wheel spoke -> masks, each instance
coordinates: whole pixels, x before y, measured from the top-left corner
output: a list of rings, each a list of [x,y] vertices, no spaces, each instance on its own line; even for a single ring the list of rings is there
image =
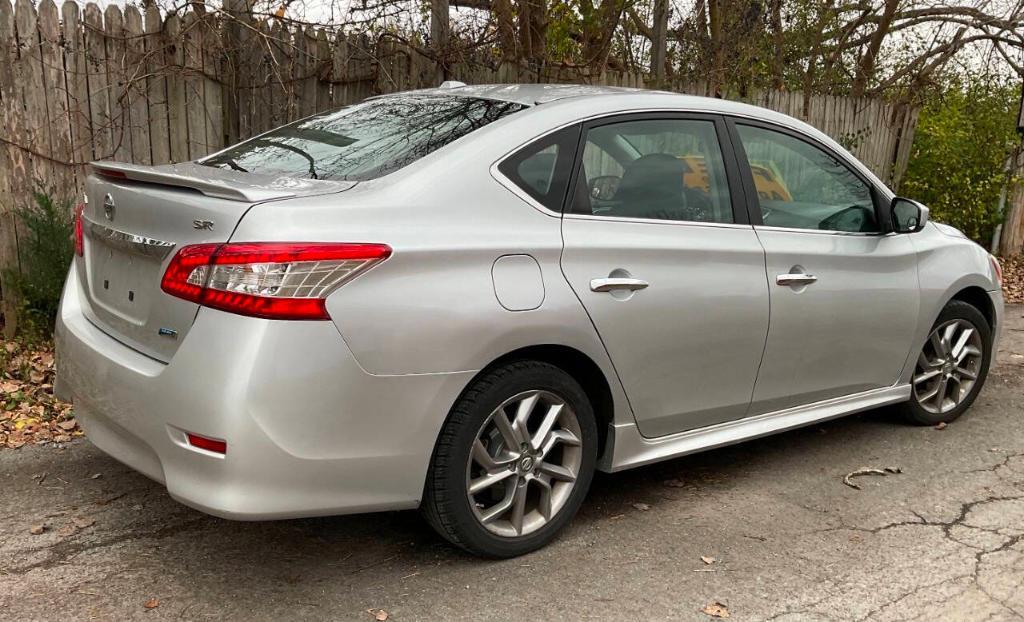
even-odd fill
[[[552,498],[553,492],[550,480],[546,478],[540,477],[535,480],[540,488],[540,494],[538,506],[538,510],[546,520],[552,519]]]
[[[519,443],[529,443],[528,421],[539,399],[539,394],[534,393],[520,402],[517,408],[515,416],[512,425],[512,430],[516,433]]]
[[[530,442],[532,450],[536,451],[540,449],[554,426],[557,422],[563,408],[563,404],[559,404],[550,406],[539,427],[532,437]]]
[[[470,481],[469,490],[470,495],[474,495],[496,484],[503,481],[512,476],[516,475],[516,471],[506,469],[493,473],[489,473],[480,477]]]
[[[952,355],[957,358],[959,358],[960,354],[967,344],[975,329],[969,328],[964,328],[952,348]]]
[[[520,440],[504,412],[500,409],[492,415],[492,421],[504,440],[506,447],[513,451],[519,450]]]
[[[523,521],[525,513],[527,494],[528,481],[524,481],[523,485],[517,485],[515,489],[514,499],[510,521],[517,534],[522,534],[523,528]]]
[[[936,391],[935,404],[939,412],[942,412],[944,408],[944,404],[947,392],[948,384],[947,378],[943,377],[940,381]]]
[[[922,349],[922,352],[919,354],[918,365],[921,369],[925,370],[934,368],[939,366],[938,364],[928,359],[928,358]]]
[[[951,352],[952,344],[959,324],[954,322],[947,326],[942,336],[941,340],[945,347],[944,353],[948,356]]]
[[[931,339],[930,339],[935,352],[938,357],[942,358],[948,355],[948,350],[943,340],[937,331],[931,335]]]
[[[544,474],[561,481],[572,482],[576,480],[576,475],[569,469],[563,466],[551,463],[543,462],[539,465],[539,471]]]
[[[935,377],[936,376],[941,374],[942,370],[938,368],[934,368],[920,374],[914,378],[914,384],[920,384]]]
[[[956,358],[956,362],[959,366],[967,356],[981,356],[981,351],[976,347],[972,345],[966,345],[962,350]]]
[[[512,506],[516,498],[515,493],[517,487],[512,487],[506,494],[506,496],[499,502],[485,511],[481,513],[480,519],[482,523],[487,524],[492,522],[496,519],[505,514]]]
[[[518,454],[511,454],[507,457],[503,458],[499,458],[495,456],[491,456],[480,439],[477,439],[474,443],[472,451],[472,457],[474,461],[489,473],[506,467],[518,458]]]
[[[545,457],[553,449],[556,444],[561,443],[567,446],[580,446],[580,440],[570,431],[563,429],[558,429],[549,434],[547,439],[539,451],[541,458]]]
[[[977,380],[977,374],[970,370],[966,368],[961,367],[957,367],[956,372],[961,376],[965,377],[970,380]]]

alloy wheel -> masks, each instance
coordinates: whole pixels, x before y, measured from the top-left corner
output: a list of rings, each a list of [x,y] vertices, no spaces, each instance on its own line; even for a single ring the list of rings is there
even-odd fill
[[[477,433],[466,469],[466,489],[473,512],[480,524],[493,534],[505,537],[523,536],[536,531],[551,521],[567,502],[576,484],[583,458],[580,424],[575,413],[565,400],[551,392],[540,390],[530,390],[511,397],[494,410]]]
[[[977,327],[966,319],[955,319],[944,323],[934,329],[919,356],[913,379],[914,400],[926,411],[933,414],[943,414],[952,411],[967,398],[979,377],[983,358],[983,341]]]

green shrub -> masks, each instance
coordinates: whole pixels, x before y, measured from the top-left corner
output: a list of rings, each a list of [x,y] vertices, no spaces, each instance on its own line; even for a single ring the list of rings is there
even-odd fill
[[[34,333],[47,335],[51,332],[56,318],[62,289],[74,252],[74,226],[70,202],[57,203],[48,195],[36,191],[33,204],[17,209],[15,213],[27,235],[18,237],[19,269],[9,271],[6,282],[12,283],[22,301],[23,314],[20,319],[21,328],[30,336]]]
[[[915,135],[908,169],[900,188],[901,194],[918,200],[928,206],[934,219],[954,226],[985,247],[990,245],[994,229],[1001,219],[998,209],[1000,192],[1008,180],[1005,168],[1008,155],[1019,139],[1014,130],[1020,95],[1019,83],[1013,84],[998,78],[978,76],[965,83],[954,83],[947,88],[942,95],[927,103],[921,113]]]

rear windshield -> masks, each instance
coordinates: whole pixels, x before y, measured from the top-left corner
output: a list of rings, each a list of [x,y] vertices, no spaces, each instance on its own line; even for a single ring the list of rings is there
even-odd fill
[[[399,169],[459,138],[496,120],[525,108],[520,104],[486,99],[441,95],[418,95],[381,98],[300,120],[238,144],[198,162],[204,165],[246,172],[283,175],[307,178],[361,181],[377,178]]]

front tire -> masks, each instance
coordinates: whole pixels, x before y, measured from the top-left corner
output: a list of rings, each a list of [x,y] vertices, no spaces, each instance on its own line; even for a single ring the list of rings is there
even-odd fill
[[[590,486],[596,461],[598,437],[593,408],[579,384],[562,369],[540,361],[520,361],[494,369],[473,382],[457,402],[443,428],[433,454],[421,509],[430,524],[448,541],[476,555],[499,558],[515,557],[545,546],[560,532],[576,513]]]
[[[986,379],[991,359],[992,333],[988,322],[979,310],[966,302],[953,300],[946,305],[936,321],[917,359],[912,380],[912,393],[910,401],[902,405],[902,414],[910,422],[919,425],[932,425],[951,422],[961,416],[974,402]]]

